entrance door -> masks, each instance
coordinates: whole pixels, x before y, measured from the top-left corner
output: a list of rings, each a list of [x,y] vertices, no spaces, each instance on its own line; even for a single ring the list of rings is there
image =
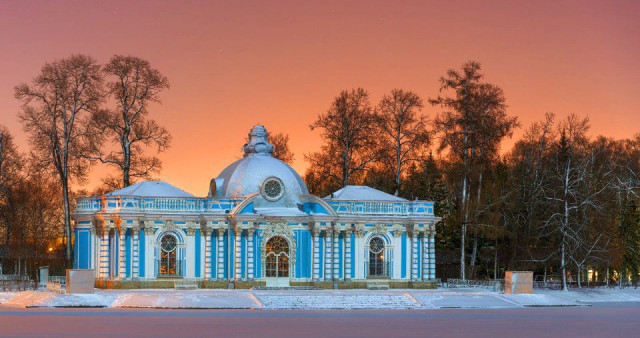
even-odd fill
[[[375,237],[371,239],[369,246],[369,268],[368,275],[372,277],[379,277],[388,276],[387,264],[385,264],[384,249],[384,241],[379,237]]]
[[[267,286],[289,286],[289,246],[287,241],[285,238],[278,236],[274,236],[267,241],[265,250],[266,254],[265,261],[265,278],[267,282]]]
[[[175,236],[168,234],[163,236],[161,240],[161,251],[159,267],[159,277],[171,277],[180,275],[177,266],[176,252],[177,244],[177,240]]]

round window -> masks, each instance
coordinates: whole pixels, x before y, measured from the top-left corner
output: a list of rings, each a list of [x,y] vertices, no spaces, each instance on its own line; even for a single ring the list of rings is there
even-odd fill
[[[165,252],[172,252],[176,249],[177,243],[176,237],[172,235],[165,235],[161,240],[161,249]]]
[[[275,177],[269,177],[263,181],[263,183],[261,187],[261,191],[264,198],[270,201],[276,201],[280,199],[284,194],[284,186],[281,180]]]
[[[370,251],[377,254],[378,253],[382,252],[382,251],[384,248],[384,244],[383,240],[379,237],[375,237],[371,239],[370,244]]]

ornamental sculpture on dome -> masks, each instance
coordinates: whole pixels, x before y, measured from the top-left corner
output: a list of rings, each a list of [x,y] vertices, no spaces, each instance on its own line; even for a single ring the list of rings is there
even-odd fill
[[[248,143],[243,146],[244,157],[246,157],[254,154],[267,155],[272,156],[273,150],[273,145],[267,141],[268,134],[265,127],[260,125],[256,125],[258,126],[254,126],[249,134],[250,139]]]

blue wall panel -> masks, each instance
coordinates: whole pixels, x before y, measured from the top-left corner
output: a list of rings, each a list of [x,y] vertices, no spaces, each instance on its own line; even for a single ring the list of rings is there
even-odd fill
[[[145,231],[140,230],[139,235],[139,276],[144,278],[145,274]]]
[[[200,230],[196,230],[195,241],[195,277],[198,278],[201,276],[201,270],[200,272],[201,262],[201,239]]]
[[[132,267],[131,262],[132,244],[131,231],[132,230],[128,229],[125,234],[125,258],[126,268],[125,270],[126,276],[130,278],[132,275],[132,270],[131,272]]]
[[[407,268],[407,257],[406,253],[407,245],[407,239],[406,232],[404,232],[403,234],[402,232],[401,243],[401,278],[406,278],[407,272],[406,274]]]

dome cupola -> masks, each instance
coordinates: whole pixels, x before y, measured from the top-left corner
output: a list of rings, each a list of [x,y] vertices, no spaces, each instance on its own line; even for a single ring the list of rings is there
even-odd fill
[[[274,147],[267,140],[268,134],[264,126],[259,125],[253,127],[249,135],[249,142],[243,146],[244,157],[225,168],[211,184],[215,183],[215,189],[212,189],[212,194],[217,198],[240,198],[257,192],[260,196],[256,201],[257,207],[295,207],[300,201],[300,195],[308,194],[307,187],[298,173],[288,164],[272,156]]]

